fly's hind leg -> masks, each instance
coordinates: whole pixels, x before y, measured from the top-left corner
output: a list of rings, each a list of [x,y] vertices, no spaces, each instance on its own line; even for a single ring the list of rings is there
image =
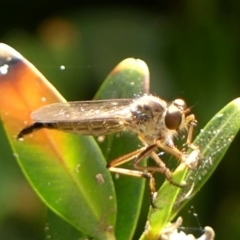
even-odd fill
[[[147,179],[149,183],[150,195],[150,203],[153,208],[157,208],[156,207],[153,202],[155,194],[156,194],[155,184],[155,180],[152,174],[153,173],[148,172],[144,172],[135,170],[131,170],[123,168],[113,167],[109,167],[108,169],[112,172],[113,172],[117,173],[131,176],[136,177],[143,178]]]
[[[133,152],[125,155],[114,160],[109,163],[108,163],[107,167],[110,171],[118,173],[137,177],[141,177],[145,178],[149,180],[149,186],[151,194],[150,202],[151,202],[152,207],[155,207],[153,203],[154,198],[155,194],[155,181],[152,175],[152,173],[157,172],[159,172],[165,175],[166,178],[172,185],[183,188],[185,185],[180,184],[173,181],[171,171],[167,168],[165,164],[158,156],[154,151],[159,147],[155,144],[147,147],[144,147]],[[151,166],[140,166],[139,163],[145,158],[149,156],[152,156],[158,166],[157,167]],[[134,168],[138,170],[132,170],[121,168],[115,167],[131,160],[134,159],[133,164]]]
[[[155,150],[157,146],[153,145],[154,146],[144,147],[142,148],[130,153],[120,157],[112,161],[107,164],[107,168],[112,172],[137,177],[143,178],[147,179],[149,183],[150,193],[150,203],[153,208],[155,208],[155,206],[153,203],[153,199],[155,195],[156,191],[155,186],[155,180],[151,172],[146,171],[145,173],[144,170],[148,170],[148,167],[146,167],[142,166],[141,171],[115,167],[131,160],[135,159],[139,160],[136,162],[139,162],[151,154],[151,152]]]
[[[157,148],[157,145],[153,145],[149,147],[153,147],[154,146],[154,149],[151,149],[151,152],[147,151],[148,149],[148,148],[144,151],[140,153],[138,157],[134,160],[133,165],[136,169],[141,170],[146,170],[149,172],[159,172],[163,174],[170,183],[171,184],[173,185],[181,188],[185,186],[185,185],[175,182],[172,178],[172,173],[166,165],[159,157],[155,152],[154,150]],[[150,155],[153,158],[157,165],[158,166],[139,166],[138,164],[141,160],[142,159]]]

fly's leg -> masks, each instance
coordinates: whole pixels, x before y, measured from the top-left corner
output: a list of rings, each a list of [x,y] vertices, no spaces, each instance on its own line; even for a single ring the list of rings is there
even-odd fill
[[[192,115],[187,116],[185,120],[187,125],[188,123],[189,125],[188,134],[186,142],[187,143],[183,144],[189,147],[194,150],[198,148],[198,147],[193,144],[192,141],[194,127],[196,126],[197,122],[196,118],[195,120],[195,115],[191,114]]]
[[[117,173],[131,176],[136,177],[143,178],[147,179],[149,183],[150,195],[150,203],[153,208],[157,208],[156,207],[153,202],[155,194],[156,194],[155,184],[155,180],[153,176],[150,172],[145,172],[134,170],[126,169],[124,168],[112,167],[107,168],[112,172],[113,172]]]
[[[189,124],[189,128],[187,140],[185,144],[183,144],[187,146],[193,150],[187,158],[187,161],[185,162],[188,167],[193,170],[196,169],[199,164],[200,155],[201,155],[199,147],[193,144],[192,142],[193,130],[196,125],[197,122],[194,115],[192,115],[194,114],[190,115],[186,118],[186,122]],[[192,160],[191,159],[190,155],[195,156],[196,159]],[[183,149],[182,151],[184,154],[185,149]]]
[[[142,147],[142,148],[130,153],[120,157],[112,161],[107,164],[107,168],[112,172],[137,177],[144,178],[148,180],[149,181],[150,195],[150,203],[153,208],[155,208],[155,206],[153,203],[153,199],[155,195],[156,191],[155,186],[155,180],[151,173],[147,171],[148,172],[143,172],[143,170],[148,170],[148,167],[143,167],[142,166],[141,171],[115,167],[129,161],[133,159],[138,159],[137,163],[138,162],[139,162],[151,154],[151,152],[155,150],[157,148],[156,144],[151,146],[147,147]]]
[[[186,142],[183,146],[187,146],[189,148],[193,150],[191,154],[187,156],[187,160],[185,160],[185,164],[191,169],[193,170],[196,169],[199,163],[200,155],[201,155],[199,147],[193,144],[192,141],[194,127],[196,126],[197,122],[194,115],[192,114],[188,116],[187,116],[185,120],[186,124],[188,124],[189,125],[188,134]],[[186,153],[185,148],[183,148],[182,151],[183,155]],[[191,155],[196,157],[196,159],[194,160],[190,160],[193,158],[189,156]]]
[[[185,163],[188,167],[188,168],[193,169],[195,169],[190,165],[192,164],[186,164],[188,163],[187,159],[187,155],[174,146],[169,146],[164,144],[159,141],[157,141],[157,143],[158,147],[165,151],[166,152],[174,156],[181,162]]]
[[[157,141],[157,146],[163,150],[164,151],[174,156],[182,162],[185,162],[186,158],[185,160],[185,156],[182,151],[181,151],[173,145],[174,146],[165,145],[167,144],[160,142],[162,141]]]
[[[109,163],[108,163],[107,167],[110,171],[118,173],[137,177],[141,177],[145,178],[149,180],[149,186],[151,194],[151,196],[150,201],[152,206],[155,207],[153,203],[154,198],[155,194],[155,181],[152,175],[153,172],[159,172],[165,175],[166,179],[173,185],[181,188],[185,186],[180,184],[173,181],[172,176],[172,172],[167,168],[165,164],[158,156],[154,151],[155,151],[158,146],[159,145],[154,144],[147,147],[144,147],[133,152],[125,155],[114,160]],[[157,167],[151,166],[140,166],[139,163],[145,158],[149,156],[150,154],[158,165]],[[133,164],[134,168],[138,170],[132,170],[121,168],[120,168],[115,167],[131,160],[134,159]],[[139,170],[141,171],[136,171]]]
[[[141,148],[129,153],[124,155],[124,156],[119,157],[111,161],[107,164],[107,168],[114,167],[121,165],[124,163],[128,162],[133,159],[136,158],[149,147],[145,146]]]
[[[163,174],[169,182],[173,185],[181,188],[186,186],[175,182],[172,178],[172,172],[166,166],[166,165],[159,157],[154,151],[157,147],[157,145],[153,145],[151,146],[150,146],[144,151],[140,153],[138,157],[134,159],[133,165],[136,169],[141,170],[146,170],[149,172],[159,172]],[[143,159],[149,155],[153,158],[157,165],[157,167],[153,166],[139,166],[138,163]]]
[[[163,143],[160,142],[162,141],[157,141],[157,146],[166,152],[174,156],[181,162],[185,163],[188,168],[192,170],[195,170],[198,164],[198,161],[200,157],[200,151],[198,147],[192,144],[189,147],[193,150],[192,153],[193,151],[195,156],[197,152],[197,154],[196,159],[191,161],[188,159],[193,159],[188,157],[191,155],[185,153],[185,150],[181,151],[176,147],[173,145],[167,145]]]

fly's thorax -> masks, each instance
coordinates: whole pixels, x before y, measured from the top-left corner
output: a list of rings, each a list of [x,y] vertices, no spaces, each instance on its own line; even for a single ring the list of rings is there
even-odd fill
[[[163,100],[157,97],[156,97],[149,95],[145,95],[135,100],[134,100],[130,107],[132,115],[133,115],[133,122],[135,123],[130,126],[131,130],[142,136],[147,142],[152,141],[163,138],[165,138],[166,135],[168,130],[166,128],[164,119],[166,114],[167,107],[167,103]]]
[[[153,142],[157,140],[161,140],[163,142],[168,143],[172,142],[173,136],[186,127],[185,120],[186,105],[184,101],[180,99],[177,99],[170,103],[168,103],[160,98],[149,95],[145,95],[133,101],[130,108],[133,116],[133,122],[135,123],[130,126],[131,130],[135,132],[141,136],[146,142]]]
[[[145,95],[141,97],[133,100],[132,104],[130,106],[131,111],[136,117],[139,121],[144,121],[144,120],[153,118],[156,115],[160,115],[165,111],[167,107],[167,103],[163,100],[157,97],[150,95]]]

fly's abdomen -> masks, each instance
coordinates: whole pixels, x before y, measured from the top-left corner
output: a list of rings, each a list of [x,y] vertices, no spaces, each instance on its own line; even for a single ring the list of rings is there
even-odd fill
[[[56,125],[57,129],[62,131],[69,132],[82,135],[87,135],[98,136],[105,135],[117,132],[122,131],[125,129],[125,124],[123,121],[119,121],[112,119],[114,120],[102,121],[91,121],[85,122],[87,121],[81,122],[57,122]]]

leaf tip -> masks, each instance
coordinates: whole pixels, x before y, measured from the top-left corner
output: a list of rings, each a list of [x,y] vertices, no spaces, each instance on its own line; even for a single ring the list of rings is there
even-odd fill
[[[6,44],[2,43],[0,43],[0,68],[2,71],[2,67],[6,64],[8,64],[12,62],[13,60],[22,59],[22,55],[15,50],[11,47]],[[3,74],[1,70],[0,73],[1,74]]]
[[[234,101],[233,99],[234,104],[236,104],[239,108],[240,106],[240,97],[236,98]]]
[[[149,76],[149,70],[147,65],[143,60],[131,58],[127,58],[122,61],[114,68],[110,74],[111,75],[113,75],[117,73],[118,72],[134,69],[136,71],[137,71],[143,75],[145,75]]]

